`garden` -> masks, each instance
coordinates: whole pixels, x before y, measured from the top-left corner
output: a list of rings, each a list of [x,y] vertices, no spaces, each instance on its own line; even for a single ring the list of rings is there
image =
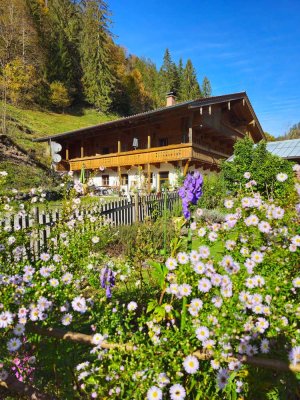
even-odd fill
[[[178,192],[182,204],[170,211],[165,208],[162,215],[154,208],[152,215],[142,223],[117,227],[103,220],[102,213],[75,217],[80,206],[80,183],[69,190],[66,179],[61,218],[52,229],[46,249],[37,254],[32,249],[33,228],[15,230],[1,224],[0,261],[0,399],[79,399],[170,400],[236,399],[265,400],[300,399],[300,355],[300,261],[300,166],[267,153],[264,142],[255,146],[249,139],[236,142],[233,162],[224,162],[220,175],[204,177],[197,171],[186,176]],[[30,205],[3,194],[0,205],[2,217],[9,211],[23,215],[30,214]],[[5,184],[6,174],[4,170],[0,174],[1,183]]]

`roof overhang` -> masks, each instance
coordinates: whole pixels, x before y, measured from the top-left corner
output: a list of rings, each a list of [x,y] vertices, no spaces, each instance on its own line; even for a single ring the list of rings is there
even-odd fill
[[[220,96],[216,96],[178,103],[172,106],[164,107],[146,112],[141,113],[96,125],[54,135],[33,139],[36,142],[43,142],[51,140],[57,140],[71,138],[80,134],[88,135],[95,132],[99,133],[109,128],[119,128],[150,121],[156,116],[159,116],[163,114],[169,113],[175,110],[182,109],[192,110],[193,109],[200,109],[201,107],[217,105],[221,103],[225,103],[237,100],[243,100],[247,106],[252,115],[255,125],[256,134],[262,139],[265,139],[264,133],[247,95],[246,92],[239,92]]]

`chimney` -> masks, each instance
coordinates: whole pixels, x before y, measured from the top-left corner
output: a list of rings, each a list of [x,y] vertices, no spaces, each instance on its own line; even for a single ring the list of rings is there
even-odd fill
[[[175,92],[169,92],[168,94],[167,92],[166,101],[166,105],[167,107],[172,106],[176,104],[176,97],[174,93]]]

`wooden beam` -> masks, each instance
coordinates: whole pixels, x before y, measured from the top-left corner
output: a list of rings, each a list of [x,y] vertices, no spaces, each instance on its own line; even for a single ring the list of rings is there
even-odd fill
[[[151,191],[151,165],[149,162],[147,165],[147,180],[148,178],[147,185],[147,189],[149,195]],[[148,133],[147,144],[147,148],[150,149],[151,147],[151,137]]]
[[[187,176],[186,175],[188,171],[189,165],[191,160],[189,158],[186,162],[183,173],[183,176]]]
[[[66,145],[66,151],[65,158],[67,162],[69,159],[69,142],[67,142]]]
[[[188,123],[188,135],[189,143],[193,143],[193,113],[189,116]]]
[[[82,155],[79,157],[83,158],[84,156],[84,148],[83,141],[81,141],[80,154]]]

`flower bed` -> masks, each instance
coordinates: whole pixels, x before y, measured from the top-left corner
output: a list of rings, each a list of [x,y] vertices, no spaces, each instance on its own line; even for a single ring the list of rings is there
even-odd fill
[[[0,379],[8,387],[13,378],[29,385],[37,387],[59,399],[107,399],[230,399],[297,398],[298,383],[297,378],[300,372],[299,293],[300,284],[299,261],[300,236],[298,207],[300,184],[296,177],[278,176],[278,183],[295,178],[294,187],[285,199],[260,196],[250,175],[236,197],[225,199],[224,206],[228,211],[220,223],[206,222],[202,210],[195,206],[203,188],[201,176],[188,177],[180,193],[184,200],[184,218],[177,220],[174,229],[177,234],[168,245],[169,255],[163,253],[151,260],[142,258],[144,254],[139,246],[130,260],[106,257],[105,246],[111,239],[109,227],[91,220],[75,220],[72,216],[79,200],[71,199],[66,200],[64,218],[53,234],[52,248],[35,261],[28,259],[26,249],[29,242],[28,233],[13,236],[5,230],[1,230],[0,305]],[[68,328],[74,333],[64,333]]]

